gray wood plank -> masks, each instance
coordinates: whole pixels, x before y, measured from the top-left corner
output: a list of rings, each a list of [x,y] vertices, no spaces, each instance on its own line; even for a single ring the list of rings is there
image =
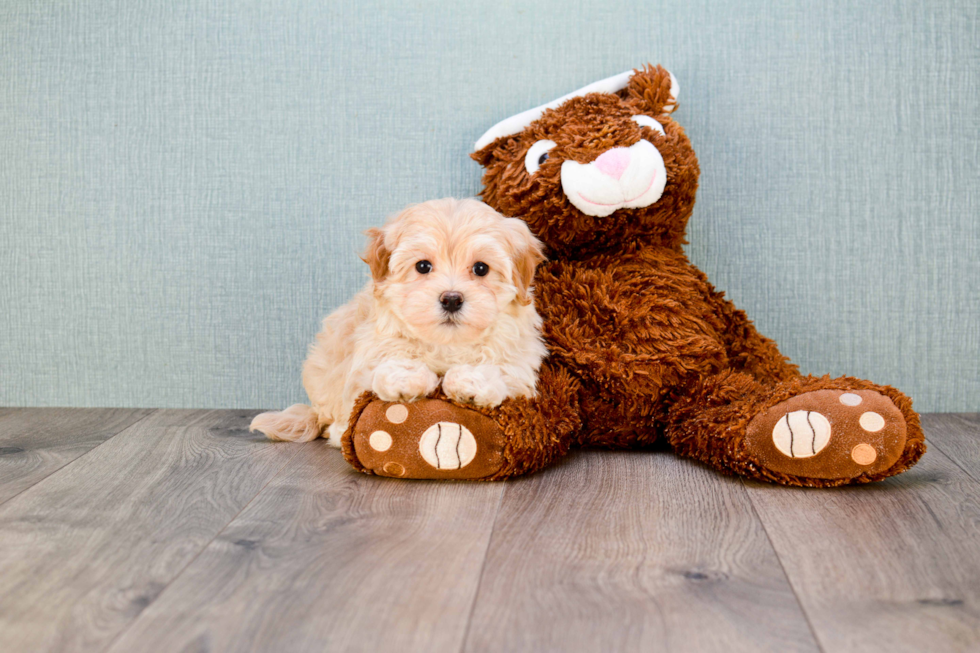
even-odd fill
[[[288,445],[275,445],[246,432],[251,416],[240,411],[166,411],[151,415],[0,506],[0,651],[102,651],[226,525],[298,451]]]
[[[153,412],[148,409],[24,408],[0,410],[0,505],[14,496]]]
[[[503,484],[408,481],[371,477],[353,471],[336,452],[319,442],[302,445],[302,453],[286,472],[281,473],[121,637],[111,651],[392,651],[460,651]]]
[[[812,651],[818,648],[776,557],[740,483],[668,454],[647,452],[579,452],[559,467],[510,483],[504,495],[484,569],[465,651]]]
[[[791,489],[746,482],[747,488],[819,641],[824,651],[980,651],[980,485],[933,446],[913,470],[876,484],[832,490]]]
[[[930,414],[922,415],[923,427],[929,437],[929,445],[936,447],[971,476],[975,481],[980,481],[980,413],[960,414],[950,413],[946,414]]]

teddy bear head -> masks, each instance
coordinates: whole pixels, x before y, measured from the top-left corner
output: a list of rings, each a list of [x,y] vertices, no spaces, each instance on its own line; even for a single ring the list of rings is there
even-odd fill
[[[498,123],[477,142],[472,157],[484,167],[482,199],[505,215],[524,219],[533,231],[547,246],[551,257],[578,257],[607,252],[620,252],[651,245],[678,248],[684,243],[685,226],[693,209],[699,173],[697,158],[682,128],[670,118],[677,105],[677,81],[664,67],[648,66],[594,83],[566,96]]]

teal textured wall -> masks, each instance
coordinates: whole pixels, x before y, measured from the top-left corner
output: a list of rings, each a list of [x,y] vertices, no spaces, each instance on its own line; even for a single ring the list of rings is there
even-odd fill
[[[923,2],[568,2],[332,2],[11,0],[0,12],[0,404],[275,407],[304,398],[298,371],[321,316],[354,294],[366,277],[360,232],[411,201],[478,192],[480,169],[466,156],[478,135],[504,117],[649,60],[667,65],[681,82],[679,119],[694,142],[704,172],[688,250],[692,259],[808,372],[858,375],[902,387],[924,411],[980,409],[980,7],[974,0]]]

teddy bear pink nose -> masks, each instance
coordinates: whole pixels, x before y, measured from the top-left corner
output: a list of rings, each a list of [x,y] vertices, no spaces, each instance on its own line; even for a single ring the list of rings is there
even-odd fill
[[[622,175],[629,165],[630,161],[630,154],[627,148],[613,148],[608,150],[598,157],[594,162],[596,166],[602,173],[615,179],[619,180]]]

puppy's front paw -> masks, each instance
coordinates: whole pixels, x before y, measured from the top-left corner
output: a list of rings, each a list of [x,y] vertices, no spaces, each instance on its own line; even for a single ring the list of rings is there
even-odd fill
[[[490,365],[470,366],[463,365],[451,368],[446,373],[442,383],[444,392],[453,399],[463,402],[470,402],[483,407],[494,407],[499,405],[508,397],[508,390],[506,382],[501,371],[498,367]]]
[[[372,390],[382,401],[410,401],[431,394],[439,384],[439,377],[425,366],[412,361],[402,360],[391,360],[383,363],[375,369],[372,380]]]

